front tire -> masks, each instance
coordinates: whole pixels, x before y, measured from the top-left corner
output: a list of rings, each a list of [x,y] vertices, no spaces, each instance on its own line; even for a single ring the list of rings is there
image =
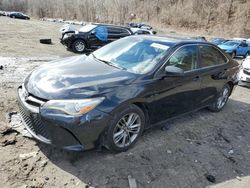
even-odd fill
[[[74,43],[72,44],[72,48],[74,52],[79,53],[84,53],[86,49],[86,46],[84,41],[82,40],[78,40],[74,41]]]
[[[229,85],[227,83],[222,89],[220,93],[218,95],[215,101],[212,105],[208,107],[209,110],[213,112],[218,112],[222,110],[226,104],[230,95],[231,91],[231,89]]]
[[[112,122],[106,133],[105,143],[104,145],[110,150],[114,152],[122,152],[126,151],[133,146],[141,135],[143,131],[145,124],[145,116],[143,112],[140,108],[135,105],[130,105],[128,106],[123,108],[119,110],[116,113]]]

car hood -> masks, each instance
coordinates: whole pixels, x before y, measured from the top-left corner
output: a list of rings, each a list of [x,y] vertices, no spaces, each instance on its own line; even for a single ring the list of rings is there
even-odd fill
[[[218,45],[221,49],[226,50],[233,50],[237,48],[235,46],[231,46],[225,45],[221,44],[223,45]]]
[[[25,79],[24,86],[29,93],[37,97],[44,99],[76,99],[84,97],[98,96],[111,91],[116,87],[123,86],[131,83],[136,79],[137,75],[129,72],[112,67],[102,62],[97,61],[90,55],[91,57],[83,55],[84,56],[76,56],[55,61],[42,66],[35,70]]]

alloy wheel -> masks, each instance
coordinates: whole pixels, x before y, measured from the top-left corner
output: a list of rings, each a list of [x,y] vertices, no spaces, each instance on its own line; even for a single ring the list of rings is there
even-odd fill
[[[228,99],[229,95],[229,90],[226,86],[221,93],[217,101],[217,105],[218,109],[222,109],[225,105]]]
[[[85,46],[84,42],[80,41],[78,41],[77,43],[76,41],[75,47],[76,51],[81,52],[83,52],[85,50]]]
[[[120,148],[128,147],[130,145],[135,141],[139,134],[141,127],[141,120],[140,116],[136,113],[130,113],[125,115],[124,115],[117,123],[113,133],[113,140],[116,146]]]

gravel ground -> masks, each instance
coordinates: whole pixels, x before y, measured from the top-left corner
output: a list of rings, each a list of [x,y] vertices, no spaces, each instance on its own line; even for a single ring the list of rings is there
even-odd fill
[[[30,139],[7,127],[14,121],[13,117],[18,115],[16,96],[16,89],[28,73],[34,68],[53,59],[74,54],[65,50],[63,46],[59,44],[59,24],[37,21],[28,21],[16,20],[0,17],[0,63],[3,67],[0,71],[0,167],[0,187],[73,187],[124,188],[129,187],[128,180],[128,174],[135,178],[139,188],[161,188],[190,187],[199,188],[224,183],[221,187],[230,187],[231,183],[224,182],[236,178],[235,182],[242,182],[241,188],[246,187],[250,184],[244,184],[244,177],[250,176],[250,89],[241,87],[237,87],[224,110],[219,113],[212,113],[204,109],[171,121],[164,125],[164,129],[156,127],[145,132],[135,147],[124,153],[113,154],[105,150],[101,151],[91,151],[75,153],[55,149]],[[43,45],[39,43],[39,36],[49,36],[54,41],[54,45]]]

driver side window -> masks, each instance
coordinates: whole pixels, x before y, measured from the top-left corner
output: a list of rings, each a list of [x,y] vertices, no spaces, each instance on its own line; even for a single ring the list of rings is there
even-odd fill
[[[174,66],[183,69],[184,71],[188,71],[192,70],[197,69],[197,46],[195,45],[189,45],[191,46],[186,46],[182,47],[175,52],[174,53],[170,58],[167,64],[169,66]]]

